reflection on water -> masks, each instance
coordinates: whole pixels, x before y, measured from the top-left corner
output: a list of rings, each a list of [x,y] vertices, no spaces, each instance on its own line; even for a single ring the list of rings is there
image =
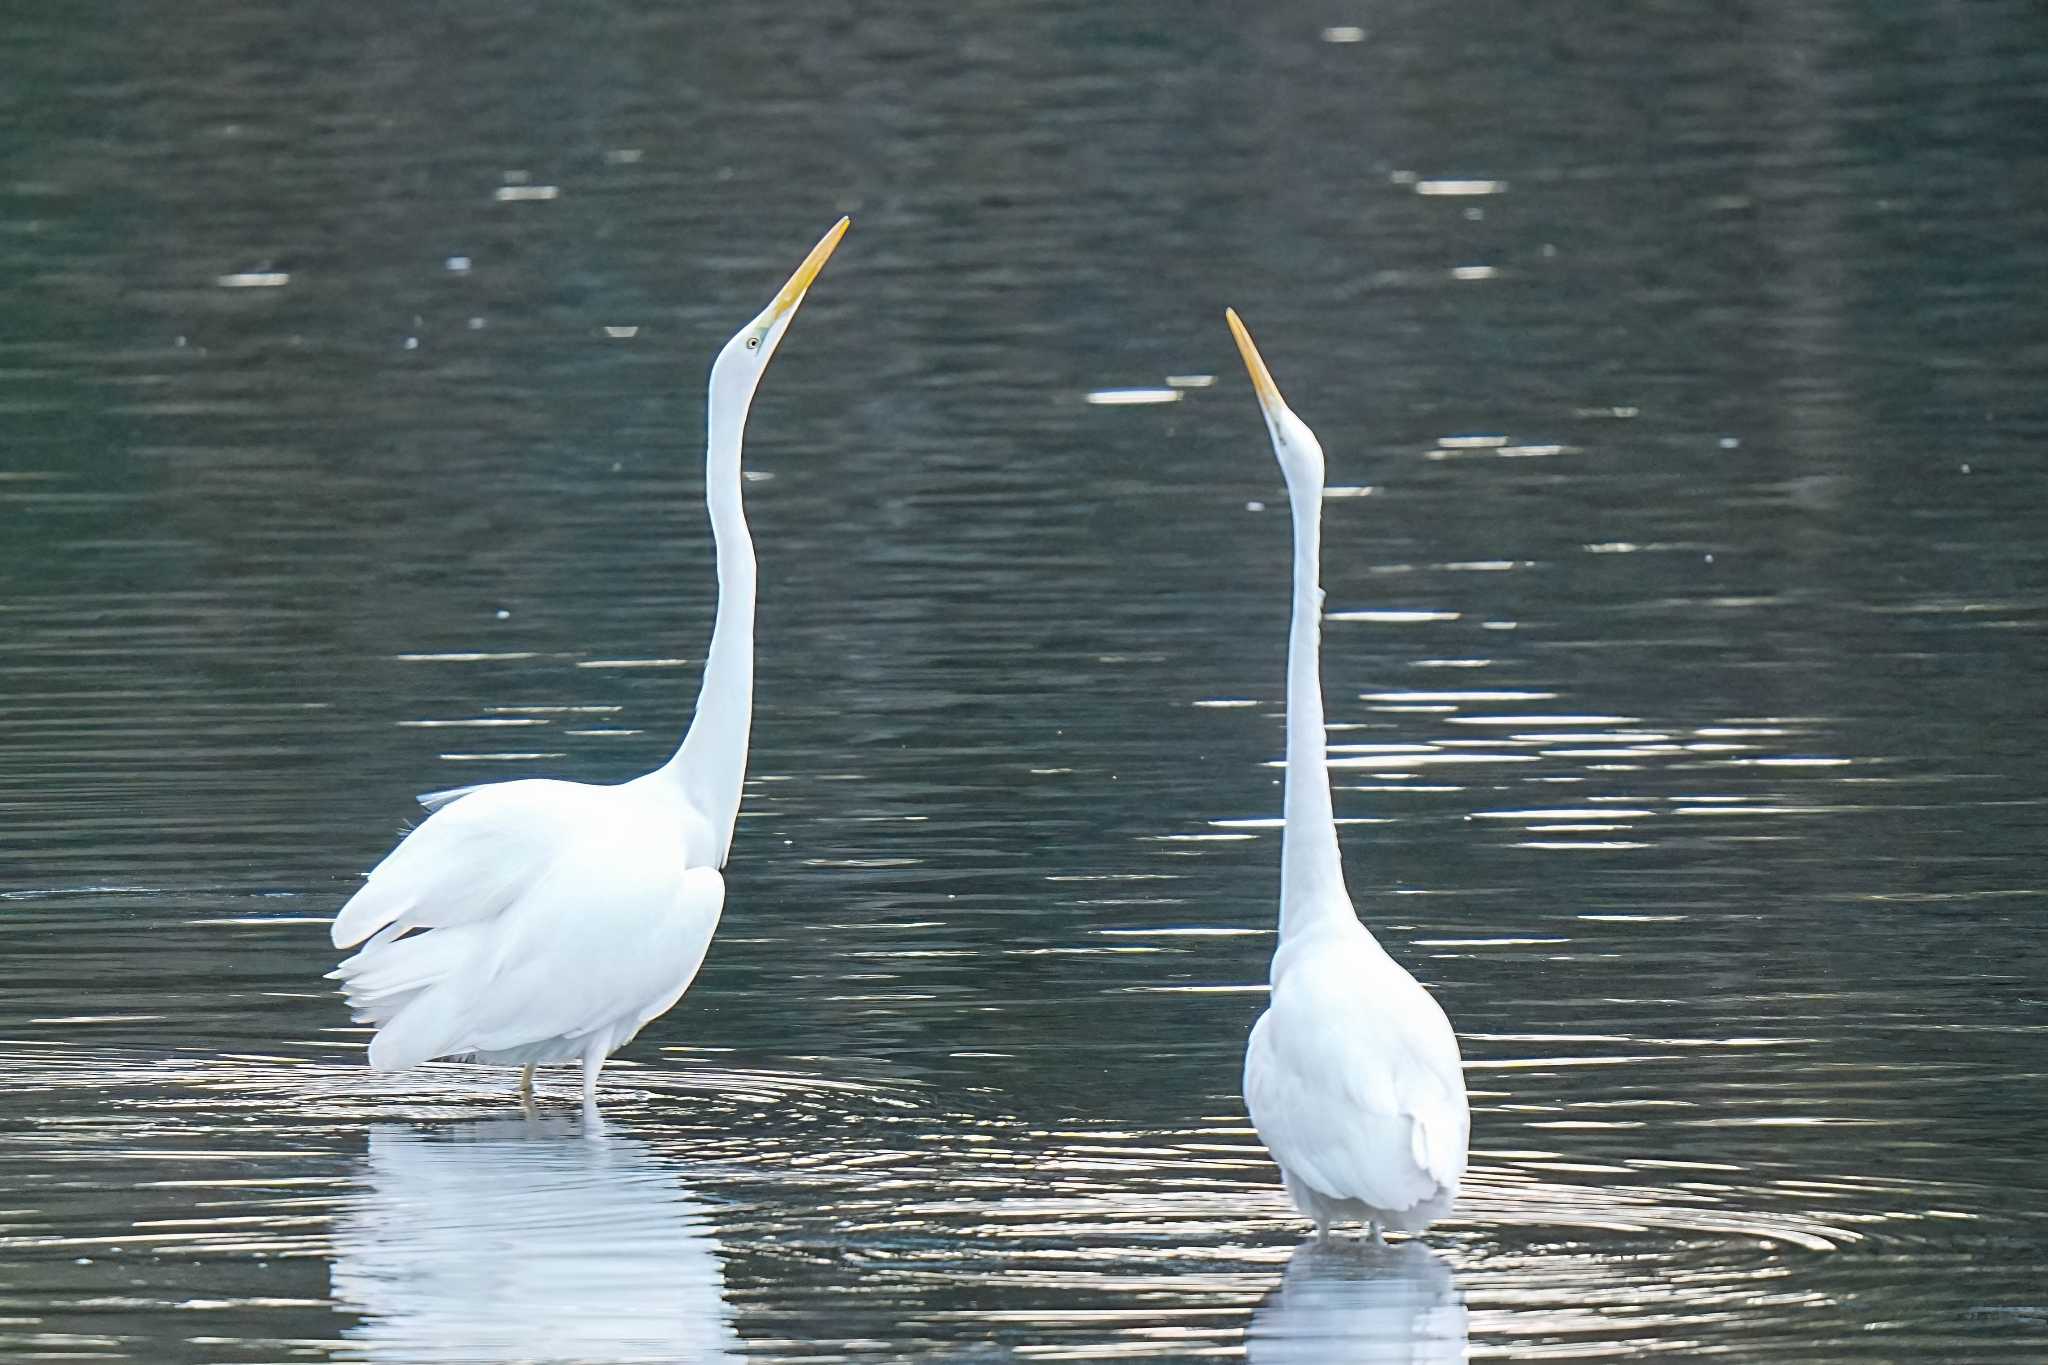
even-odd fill
[[[1279,1286],[1254,1311],[1246,1336],[1246,1357],[1259,1365],[1339,1361],[1404,1362],[1447,1362],[1467,1359],[1468,1313],[1452,1270],[1440,1254],[1418,1241],[1390,1244],[1336,1239],[1302,1244],[1291,1256]]]
[[[371,1125],[359,1192],[344,1200],[334,1230],[332,1288],[337,1307],[361,1315],[361,1322],[345,1330],[345,1357],[387,1362],[533,1361],[537,1362],[722,1361],[738,1358],[740,1343],[724,1293],[723,1269],[707,1208],[690,1196],[676,1169],[613,1125],[601,1135],[586,1134],[577,1121],[509,1118],[425,1131],[394,1124]]]

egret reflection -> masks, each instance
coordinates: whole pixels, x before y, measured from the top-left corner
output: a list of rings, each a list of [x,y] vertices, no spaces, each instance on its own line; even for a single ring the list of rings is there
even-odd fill
[[[592,1137],[571,1120],[489,1121],[434,1133],[388,1123],[371,1128],[361,1193],[343,1207],[336,1226],[331,1288],[338,1307],[362,1316],[345,1334],[344,1358],[370,1361],[701,1362],[739,1360],[742,1348],[724,1292],[721,1262],[707,1206],[691,1197],[674,1167],[617,1129]]]
[[[1255,1309],[1246,1338],[1247,1359],[1259,1363],[1350,1361],[1450,1362],[1467,1360],[1468,1326],[1466,1305],[1448,1263],[1420,1241],[1378,1246],[1370,1242],[1333,1241],[1304,1243],[1291,1257],[1278,1287]]]

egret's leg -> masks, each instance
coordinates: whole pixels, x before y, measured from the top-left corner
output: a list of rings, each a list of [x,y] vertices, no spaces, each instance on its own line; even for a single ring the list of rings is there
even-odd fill
[[[606,1059],[605,1051],[599,1046],[594,1045],[585,1051],[582,1061],[583,1085],[583,1101],[586,1106],[595,1106],[596,1101],[598,1076]]]
[[[1315,1217],[1316,1239],[1319,1244],[1327,1243],[1329,1239],[1330,1220],[1322,1216]]]
[[[1376,1247],[1384,1245],[1384,1240],[1380,1226],[1376,1221],[1368,1220],[1366,1224],[1365,1239],[1372,1245]]]
[[[587,1141],[604,1141],[607,1137],[607,1125],[601,1113],[593,1101],[585,1100],[581,1107],[581,1111],[583,1126],[582,1135]]]
[[[517,1092],[520,1109],[528,1120],[537,1120],[540,1115],[536,1104],[533,1080],[534,1068],[531,1064],[523,1068],[519,1087]]]

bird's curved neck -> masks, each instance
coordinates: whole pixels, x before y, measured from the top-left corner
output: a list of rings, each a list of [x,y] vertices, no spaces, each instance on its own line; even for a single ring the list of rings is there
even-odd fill
[[[1346,891],[1332,806],[1327,760],[1327,742],[1319,668],[1319,643],[1322,595],[1319,583],[1320,531],[1322,492],[1319,481],[1303,478],[1288,485],[1294,530],[1293,598],[1288,657],[1286,774],[1281,891],[1280,937],[1282,941],[1338,913],[1355,920]]]
[[[742,504],[742,449],[746,402],[722,402],[714,381],[707,422],[706,497],[715,543],[719,592],[714,625],[695,713],[678,750],[664,769],[679,786],[689,804],[710,826],[716,841],[717,864],[722,866],[729,849],[740,803],[748,752],[752,708],[756,563]]]

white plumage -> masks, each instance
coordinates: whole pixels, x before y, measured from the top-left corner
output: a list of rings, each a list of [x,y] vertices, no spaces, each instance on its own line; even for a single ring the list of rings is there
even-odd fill
[[[368,1055],[378,1070],[397,1070],[456,1053],[494,1064],[521,1066],[607,1056],[680,998],[705,955],[723,907],[723,877],[712,866],[690,866],[680,830],[702,822],[665,788],[644,778],[617,788],[534,779],[485,787],[437,812],[381,864],[335,923],[336,940],[369,942],[335,971],[359,1020],[380,1025]],[[412,927],[434,930],[400,938]]]
[[[725,346],[711,369],[705,494],[716,541],[720,595],[696,713],[678,751],[661,769],[617,786],[529,778],[421,796],[429,817],[378,865],[333,922],[335,946],[364,945],[334,970],[357,1020],[377,1025],[368,1060],[378,1070],[399,1070],[448,1056],[528,1068],[521,1091],[530,1091],[531,1066],[580,1060],[587,1103],[604,1060],[678,1000],[694,978],[718,924],[725,894],[722,874],[739,807],[751,722],[755,564],[741,500],[741,451],[746,413],[761,374],[806,292],[849,224],[842,218],[769,305]]]
[[[1383,952],[1355,919],[1347,926],[1333,917],[1328,925],[1296,935],[1275,957],[1270,1004],[1253,1029],[1245,1060],[1245,1097],[1256,1128],[1279,1164],[1294,1204],[1322,1228],[1333,1222],[1354,1221],[1396,1231],[1419,1231],[1449,1210],[1464,1171],[1469,1121],[1457,1046],[1449,1022],[1431,995]]]
[[[1252,378],[1289,491],[1295,539],[1294,585],[1288,668],[1287,769],[1279,941],[1271,967],[1269,1005],[1252,1030],[1245,1062],[1244,1097],[1255,1128],[1277,1162],[1292,1200],[1324,1236],[1332,1222],[1357,1221],[1377,1230],[1419,1231],[1450,1209],[1466,1166],[1470,1116],[1455,1033],[1435,998],[1387,954],[1359,921],[1345,887],[1330,796],[1319,666],[1319,544],[1324,465],[1320,444],[1283,401],[1243,324],[1232,310],[1226,315]]]

